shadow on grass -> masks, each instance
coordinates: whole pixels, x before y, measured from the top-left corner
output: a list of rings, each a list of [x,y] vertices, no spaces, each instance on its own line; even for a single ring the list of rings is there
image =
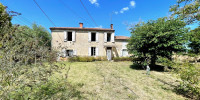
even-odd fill
[[[164,71],[165,67],[166,66],[157,65],[154,67],[150,67],[150,70],[153,71],[164,72],[165,70]],[[132,69],[139,70],[146,70],[146,66],[143,66],[139,64],[132,64],[134,65],[130,65],[131,70]]]

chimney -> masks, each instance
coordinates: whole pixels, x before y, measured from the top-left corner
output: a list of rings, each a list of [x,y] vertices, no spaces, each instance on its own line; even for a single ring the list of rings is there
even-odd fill
[[[112,25],[111,23],[110,28],[113,29],[113,24]]]
[[[82,27],[83,29],[83,23],[79,23],[81,29]]]

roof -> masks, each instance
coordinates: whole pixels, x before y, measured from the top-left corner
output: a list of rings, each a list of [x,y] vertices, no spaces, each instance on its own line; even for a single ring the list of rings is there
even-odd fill
[[[87,28],[73,27],[50,27],[51,32],[53,30],[73,30],[86,31],[108,31],[113,32],[116,30],[112,29],[98,28]]]
[[[126,40],[130,39],[130,37],[124,36],[115,36],[115,39],[120,40]]]

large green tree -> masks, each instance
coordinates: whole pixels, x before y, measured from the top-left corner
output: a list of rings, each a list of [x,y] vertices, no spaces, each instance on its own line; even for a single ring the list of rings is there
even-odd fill
[[[177,0],[177,4],[174,5],[170,7],[170,12],[172,12],[172,15],[176,15],[180,18],[186,21],[188,25],[189,24],[196,22],[199,22],[200,20],[200,0]]]
[[[144,59],[149,56],[151,63],[150,62],[151,67],[154,67],[155,65],[156,59],[157,61],[158,56],[169,58],[170,60],[173,52],[177,52],[183,50],[184,48],[183,44],[184,44],[186,40],[184,35],[187,31],[187,29],[185,27],[185,22],[181,21],[178,19],[171,19],[164,17],[165,18],[160,18],[156,20],[151,20],[146,23],[144,22],[138,23],[135,27],[131,28],[132,32],[131,33],[131,37],[127,46],[130,53],[131,53],[137,57],[140,58],[144,58]]]
[[[200,27],[197,28],[193,30],[189,33],[189,44],[188,45],[191,49],[192,53],[198,54],[199,52],[200,54]]]

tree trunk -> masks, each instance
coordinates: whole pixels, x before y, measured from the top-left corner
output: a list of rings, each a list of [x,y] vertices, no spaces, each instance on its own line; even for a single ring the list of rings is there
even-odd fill
[[[156,55],[152,55],[154,56],[151,56],[151,60],[150,67],[151,69],[155,69],[156,63],[155,65],[156,61]]]

